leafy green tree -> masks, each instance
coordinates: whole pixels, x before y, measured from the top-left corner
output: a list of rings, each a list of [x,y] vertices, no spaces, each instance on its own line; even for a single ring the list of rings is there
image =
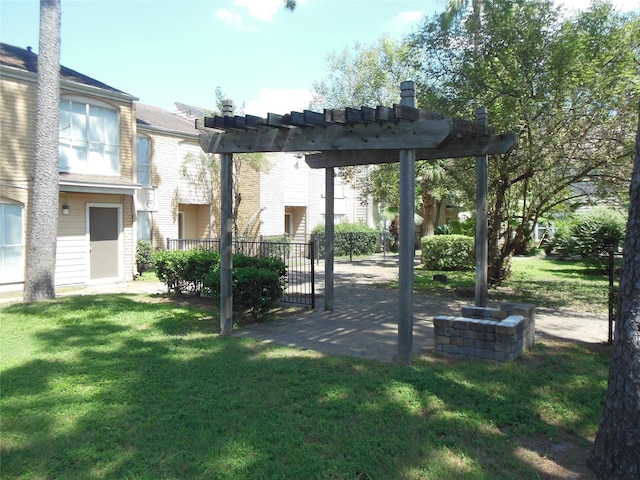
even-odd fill
[[[37,86],[35,146],[33,186],[30,204],[29,239],[26,258],[24,290],[24,300],[28,302],[55,298],[55,272],[59,195],[58,162],[59,139],[58,135],[60,87],[60,26],[61,8],[59,0],[40,0],[40,27]]]
[[[629,176],[630,158],[633,150],[634,106],[640,96],[638,51],[640,28],[638,15],[619,15],[608,3],[597,3],[588,11],[565,20],[550,0],[481,0],[480,42],[475,32],[466,28],[465,15],[457,17],[444,29],[439,16],[429,19],[411,39],[416,66],[421,72],[418,82],[420,104],[438,112],[457,117],[473,118],[477,104],[487,105],[489,121],[500,130],[515,130],[520,136],[519,146],[511,153],[490,159],[489,183],[489,277],[493,284],[499,284],[508,274],[511,256],[524,249],[530,239],[533,225],[543,216],[559,208],[569,209],[601,197],[612,197]],[[447,161],[444,165],[448,175],[459,180],[460,190],[468,193],[470,205],[474,195],[473,159]]]
[[[312,108],[344,108],[348,106],[366,106],[391,105],[399,102],[399,86],[401,81],[415,77],[417,73],[409,62],[407,44],[386,37],[382,37],[371,45],[367,45],[356,42],[353,48],[345,48],[342,52],[330,55],[327,59],[327,68],[332,74],[320,81],[314,83],[314,97],[312,101]],[[399,206],[399,164],[383,164],[385,165],[349,167],[343,168],[339,171],[343,178],[361,191],[365,198],[372,197],[376,201],[385,201],[396,212]],[[434,226],[433,210],[437,203],[443,199],[446,189],[438,188],[444,175],[444,171],[437,161],[417,162],[416,169],[418,185],[416,203],[423,214],[423,234],[432,234]]]

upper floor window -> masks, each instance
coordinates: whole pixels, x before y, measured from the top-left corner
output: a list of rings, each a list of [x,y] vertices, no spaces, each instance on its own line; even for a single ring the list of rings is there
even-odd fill
[[[109,175],[118,174],[120,170],[120,161],[119,115],[117,110],[103,106],[85,103],[79,101],[63,99],[60,103],[59,148],[59,165],[60,171],[67,172],[104,174]]]
[[[151,186],[151,171],[150,148],[150,141],[149,137],[138,135],[136,138],[137,166],[137,182],[144,186]]]

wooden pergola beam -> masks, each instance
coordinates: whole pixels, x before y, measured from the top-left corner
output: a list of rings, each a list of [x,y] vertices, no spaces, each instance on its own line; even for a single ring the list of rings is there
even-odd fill
[[[494,155],[507,153],[517,145],[518,139],[516,134],[512,133],[498,134],[479,138],[455,138],[439,148],[433,149],[416,148],[416,161],[446,158],[459,158],[483,155]],[[391,163],[399,162],[399,150],[384,149],[386,150],[353,150],[310,153],[306,153],[305,160],[308,166],[313,169],[335,167],[342,167],[360,165]]]
[[[436,149],[450,141],[456,134],[453,122],[446,120],[429,120],[398,122],[346,124],[331,124],[327,126],[313,126],[282,128],[288,126],[283,117],[277,120],[273,118],[270,124],[280,123],[279,128],[249,129],[244,130],[241,126],[234,127],[230,124],[227,131],[208,131],[200,134],[199,141],[202,149],[207,153],[294,152],[356,150],[398,150],[409,147],[420,149]],[[304,117],[296,117],[296,120],[304,120]]]

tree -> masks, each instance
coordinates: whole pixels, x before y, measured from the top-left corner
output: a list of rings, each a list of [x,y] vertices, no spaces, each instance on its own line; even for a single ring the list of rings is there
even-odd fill
[[[60,87],[60,23],[61,11],[60,0],[40,0],[40,23],[37,88],[34,174],[29,217],[29,240],[27,250],[24,289],[24,300],[28,302],[55,298],[55,270],[59,197],[58,160],[59,139],[58,135]]]
[[[613,357],[610,366],[608,386],[602,417],[590,458],[590,465],[599,480],[635,479],[640,478],[640,109],[639,107],[634,165],[630,191],[630,201],[622,268],[619,286]]]
[[[188,153],[183,160],[181,168],[181,175],[189,181],[191,187],[200,198],[206,199],[209,203],[210,207],[219,203],[220,174],[221,168],[219,155],[209,154],[202,152],[198,154]],[[240,208],[242,200],[241,188],[243,175],[252,172],[259,174],[263,172],[267,174],[271,167],[271,163],[263,153],[236,153],[233,157],[233,206],[232,210],[233,232],[236,240],[249,235],[259,217],[262,209],[252,213],[246,221],[241,234],[239,220]],[[219,86],[215,89],[216,103],[216,109],[206,111],[207,115],[214,116],[220,114],[225,96]],[[210,216],[213,220],[213,211],[210,211]]]
[[[499,284],[508,275],[511,256],[525,249],[531,237],[532,227],[541,217],[561,207],[568,209],[599,197],[614,197],[612,186],[629,176],[629,159],[632,154],[633,106],[640,96],[637,61],[640,26],[637,16],[618,15],[607,3],[595,4],[592,9],[565,21],[550,0],[485,0],[481,4],[481,36],[465,27],[464,16],[456,19],[445,29],[439,16],[427,21],[412,38],[413,54],[422,73],[417,82],[421,105],[453,117],[471,118],[478,103],[488,106],[490,123],[500,130],[514,130],[520,135],[520,144],[513,152],[490,160],[489,183],[489,276],[492,284]],[[459,190],[470,194],[469,205],[473,200],[473,159],[451,160],[443,165],[449,176],[460,180]]]

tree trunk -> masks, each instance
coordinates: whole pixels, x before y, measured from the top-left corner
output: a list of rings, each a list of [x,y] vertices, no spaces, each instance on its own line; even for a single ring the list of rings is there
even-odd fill
[[[640,108],[629,209],[622,269],[619,287],[617,313],[615,328],[614,349],[609,374],[609,382],[602,416],[589,463],[599,480],[636,479],[640,478]]]
[[[422,236],[429,236],[434,234],[434,226],[435,222],[434,215],[434,207],[436,204],[436,199],[430,194],[430,190],[432,187],[432,182],[423,180],[422,183],[422,211],[423,215]]]
[[[55,270],[59,198],[58,158],[59,140],[60,60],[60,17],[61,13],[60,0],[40,0],[40,27],[36,113],[35,152],[33,187],[31,194],[24,290],[24,301],[34,301],[55,297]]]

